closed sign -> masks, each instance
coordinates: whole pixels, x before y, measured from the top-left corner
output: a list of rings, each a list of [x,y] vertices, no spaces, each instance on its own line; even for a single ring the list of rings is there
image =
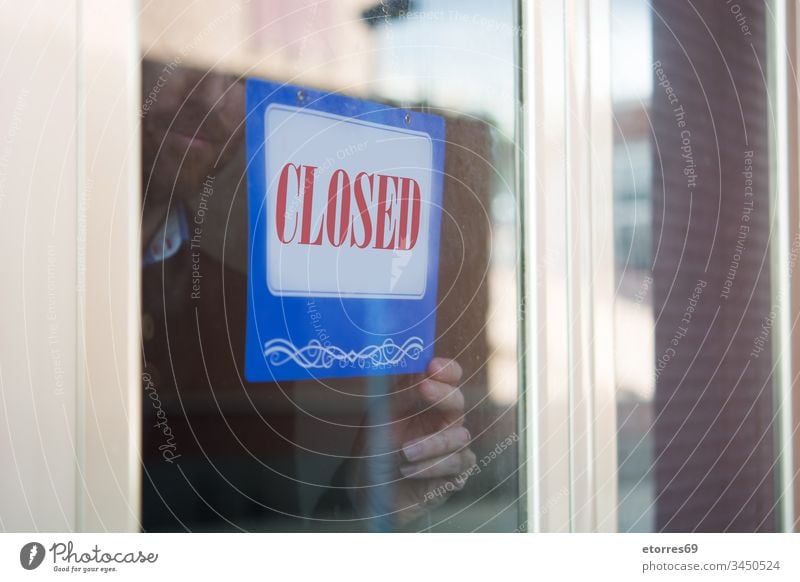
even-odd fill
[[[423,371],[433,354],[444,151],[444,120],[440,117],[293,86],[247,80],[247,134],[250,249],[247,341],[245,373],[249,381],[260,381],[415,372]]]
[[[424,133],[306,109],[273,104],[266,109],[265,126],[268,132],[266,147],[267,173],[267,219],[273,219],[268,226],[268,285],[273,294],[350,297],[397,297],[420,298],[425,292],[429,239],[429,219],[432,203],[431,138]]]

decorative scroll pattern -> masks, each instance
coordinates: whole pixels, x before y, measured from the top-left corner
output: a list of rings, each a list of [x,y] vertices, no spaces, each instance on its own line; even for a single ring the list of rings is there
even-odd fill
[[[357,352],[352,350],[346,351],[334,345],[323,346],[318,340],[311,340],[308,345],[299,348],[289,341],[281,338],[270,340],[264,344],[264,354],[268,359],[270,365],[279,366],[291,361],[306,369],[317,368],[330,368],[337,362],[341,368],[356,365],[361,368],[386,366],[402,364],[406,358],[415,360],[420,357],[424,348],[424,344],[421,338],[415,336],[408,339],[399,347],[392,339],[386,339],[382,344],[367,346]]]

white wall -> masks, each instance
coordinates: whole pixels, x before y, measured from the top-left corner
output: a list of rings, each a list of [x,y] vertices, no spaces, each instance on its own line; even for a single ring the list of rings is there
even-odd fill
[[[76,310],[76,222],[77,192],[75,114],[77,105],[76,30],[76,1],[38,3],[13,1],[0,7],[0,202],[0,531],[73,529],[76,523],[76,467],[75,452],[76,384],[75,380]]]
[[[139,275],[139,60],[136,0],[72,0],[60,2],[10,1],[0,5],[0,287],[0,531],[136,531],[139,527],[140,482]]]

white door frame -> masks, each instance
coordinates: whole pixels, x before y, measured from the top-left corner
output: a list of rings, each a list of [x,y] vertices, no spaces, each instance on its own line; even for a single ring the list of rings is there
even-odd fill
[[[617,498],[616,404],[613,359],[613,295],[612,148],[609,64],[609,0],[530,0],[523,3],[523,47],[524,223],[524,297],[527,392],[526,399],[528,470],[528,518],[531,531],[615,531]]]
[[[138,37],[138,3],[134,0],[81,0],[77,19],[80,24],[78,125],[81,130],[78,185],[78,288],[77,305],[79,326],[77,391],[78,397],[79,486],[77,530],[82,531],[136,531],[140,530],[141,430],[140,272],[141,268],[140,229],[140,59]]]

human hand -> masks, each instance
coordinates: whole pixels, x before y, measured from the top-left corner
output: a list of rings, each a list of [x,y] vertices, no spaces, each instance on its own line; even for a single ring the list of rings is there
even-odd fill
[[[463,371],[456,361],[444,358],[434,358],[423,375],[415,376],[410,386],[391,393],[391,420],[377,449],[373,441],[368,448],[366,441],[377,438],[380,433],[373,426],[363,429],[358,448],[358,461],[354,463],[351,483],[356,486],[352,491],[359,512],[366,516],[379,516],[390,513],[396,526],[402,526],[442,503],[455,491],[462,489],[476,461],[475,455],[469,448],[471,435],[464,425],[464,396],[458,385]]]

